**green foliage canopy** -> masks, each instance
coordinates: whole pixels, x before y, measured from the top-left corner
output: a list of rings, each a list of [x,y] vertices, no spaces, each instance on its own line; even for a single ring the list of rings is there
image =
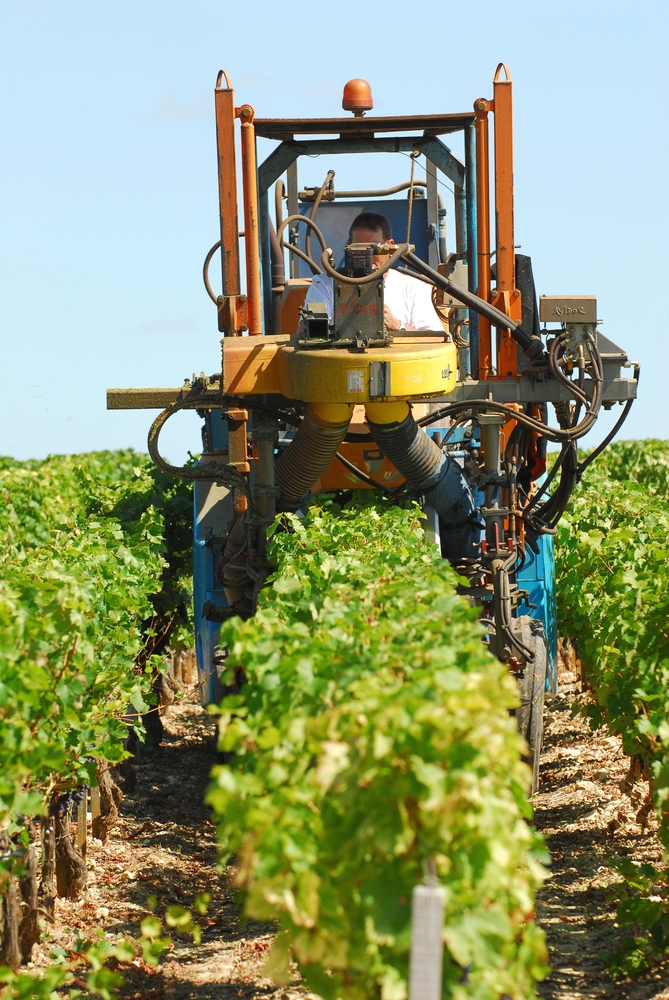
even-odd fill
[[[426,863],[434,863],[446,893],[444,997],[498,999],[503,993],[517,1000],[533,996],[533,982],[543,974],[544,938],[532,920],[534,892],[542,877],[540,839],[529,825],[529,770],[521,760],[522,745],[508,710],[518,702],[514,682],[486,649],[475,613],[456,593],[457,577],[424,538],[417,506],[401,509],[382,500],[356,500],[343,510],[326,498],[310,506],[306,520],[283,516],[291,531],[274,533],[270,548],[277,572],[253,620],[231,619],[221,630],[221,644],[228,648],[228,683],[241,665],[248,679],[240,694],[228,696],[221,708],[221,748],[235,754],[231,763],[217,768],[207,796],[220,819],[219,834],[223,855],[236,855],[246,916],[279,922],[282,929],[267,967],[278,980],[287,978],[290,957],[296,960],[307,987],[328,1000],[338,997],[400,999],[406,996],[412,888],[424,879]]]
[[[152,660],[135,667],[145,636],[145,623],[154,619],[158,594],[164,607],[184,601],[174,586],[167,597],[164,585],[169,569],[178,575],[184,555],[177,538],[166,540],[164,509],[183,507],[184,499],[169,482],[159,483],[145,458],[128,451],[52,458],[24,463],[0,459],[0,595],[0,826],[11,828],[18,815],[42,813],[53,792],[93,781],[96,758],[116,762],[124,756],[123,742],[128,732],[123,716],[130,705],[138,714],[150,709]]]

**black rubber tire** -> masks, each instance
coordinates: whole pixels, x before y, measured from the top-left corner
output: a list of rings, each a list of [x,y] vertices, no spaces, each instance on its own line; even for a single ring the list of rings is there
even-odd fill
[[[523,644],[533,649],[535,656],[533,663],[528,663],[522,676],[518,681],[521,704],[516,712],[519,733],[526,739],[529,748],[528,761],[532,769],[532,795],[538,790],[540,757],[543,741],[543,723],[547,662],[547,648],[543,622],[525,615],[514,620],[514,631],[518,632]]]

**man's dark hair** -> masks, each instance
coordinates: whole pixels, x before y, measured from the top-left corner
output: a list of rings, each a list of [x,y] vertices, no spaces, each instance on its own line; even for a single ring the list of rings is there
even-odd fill
[[[353,221],[350,227],[349,232],[348,241],[351,242],[354,230],[359,229],[366,229],[381,232],[385,242],[392,238],[392,232],[389,220],[383,215],[379,213],[366,211],[359,214]]]

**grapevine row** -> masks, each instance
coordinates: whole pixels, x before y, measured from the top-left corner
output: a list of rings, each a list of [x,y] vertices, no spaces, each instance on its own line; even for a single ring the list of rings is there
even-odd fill
[[[625,753],[631,757],[630,775],[649,778],[662,844],[669,851],[669,554],[669,441],[618,442],[594,463],[586,484],[575,495],[559,528],[557,554],[558,576],[557,600],[561,634],[576,640],[585,668],[592,699],[583,704],[594,728],[602,725],[621,737]],[[619,866],[628,884],[618,911],[618,922],[636,927],[637,939],[630,938],[625,947],[631,954],[615,959],[626,972],[651,960],[654,952],[664,952],[669,946],[669,874],[648,866],[636,867],[630,862]]]
[[[156,655],[178,623],[186,627],[188,597],[179,579],[189,548],[165,522],[183,523],[183,517],[172,519],[175,507],[189,503],[184,489],[158,477],[143,458],[127,451],[19,463],[9,459],[0,460],[0,492],[4,500],[0,516],[0,964],[16,965],[20,957],[26,962],[40,929],[31,905],[23,905],[19,934],[12,928],[15,875],[30,869],[40,837],[44,863],[40,888],[40,911],[53,913],[54,869],[60,895],[79,891],[86,871],[68,835],[70,809],[89,784],[109,790],[108,767],[124,759],[129,721],[142,733],[141,714],[153,712],[155,675],[161,663]],[[59,863],[66,855],[75,874],[62,879]]]
[[[417,506],[404,509],[382,501],[353,501],[343,509],[325,498],[310,507],[305,520],[285,515],[288,531],[274,533],[269,552],[277,572],[253,619],[225,622],[220,642],[228,650],[226,680],[230,693],[221,707],[221,747],[234,756],[217,770],[207,798],[219,816],[219,838],[224,855],[235,855],[246,915],[281,925],[268,966],[277,979],[288,979],[290,959],[296,961],[306,987],[324,998],[406,997],[412,888],[433,872],[446,891],[444,995],[529,998],[544,969],[544,937],[532,919],[534,893],[542,878],[543,843],[528,823],[530,770],[521,760],[522,745],[509,711],[518,703],[515,682],[485,647],[476,614],[456,593],[457,577],[424,538]]]

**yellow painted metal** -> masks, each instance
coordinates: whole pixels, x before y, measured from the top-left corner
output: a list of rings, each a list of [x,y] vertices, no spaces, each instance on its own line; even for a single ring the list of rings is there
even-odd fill
[[[339,425],[349,421],[351,417],[353,409],[353,404],[331,403],[325,403],[313,402],[309,408],[320,423]]]
[[[457,356],[455,344],[439,341],[426,343],[406,342],[360,352],[335,349],[311,350],[298,349],[286,336],[268,336],[261,338],[223,338],[222,388],[223,394],[240,396],[267,393],[279,393],[291,399],[327,403],[366,403],[372,400],[397,400],[438,396],[450,393],[455,388]],[[370,370],[373,362],[387,364],[388,368],[384,375],[385,385],[390,387],[385,397],[370,396]]]
[[[441,396],[454,390],[456,379],[456,348],[454,344],[441,342],[436,344],[406,344],[368,350],[364,353],[333,349],[321,350],[301,350],[291,346],[283,346],[278,353],[280,392],[289,398],[307,401],[366,403],[373,399],[393,400]],[[372,363],[387,363],[390,368],[384,379],[389,391],[382,397],[370,396],[370,372]]]
[[[279,380],[278,349],[283,345],[288,344],[288,336],[265,336],[261,338],[239,337],[225,338],[221,341],[222,347],[222,392],[227,395],[249,395],[267,393],[280,393]]]
[[[410,412],[408,404],[405,401],[399,402],[382,403],[372,402],[366,404],[366,413],[369,420],[375,424],[383,424],[400,423],[404,421]]]

